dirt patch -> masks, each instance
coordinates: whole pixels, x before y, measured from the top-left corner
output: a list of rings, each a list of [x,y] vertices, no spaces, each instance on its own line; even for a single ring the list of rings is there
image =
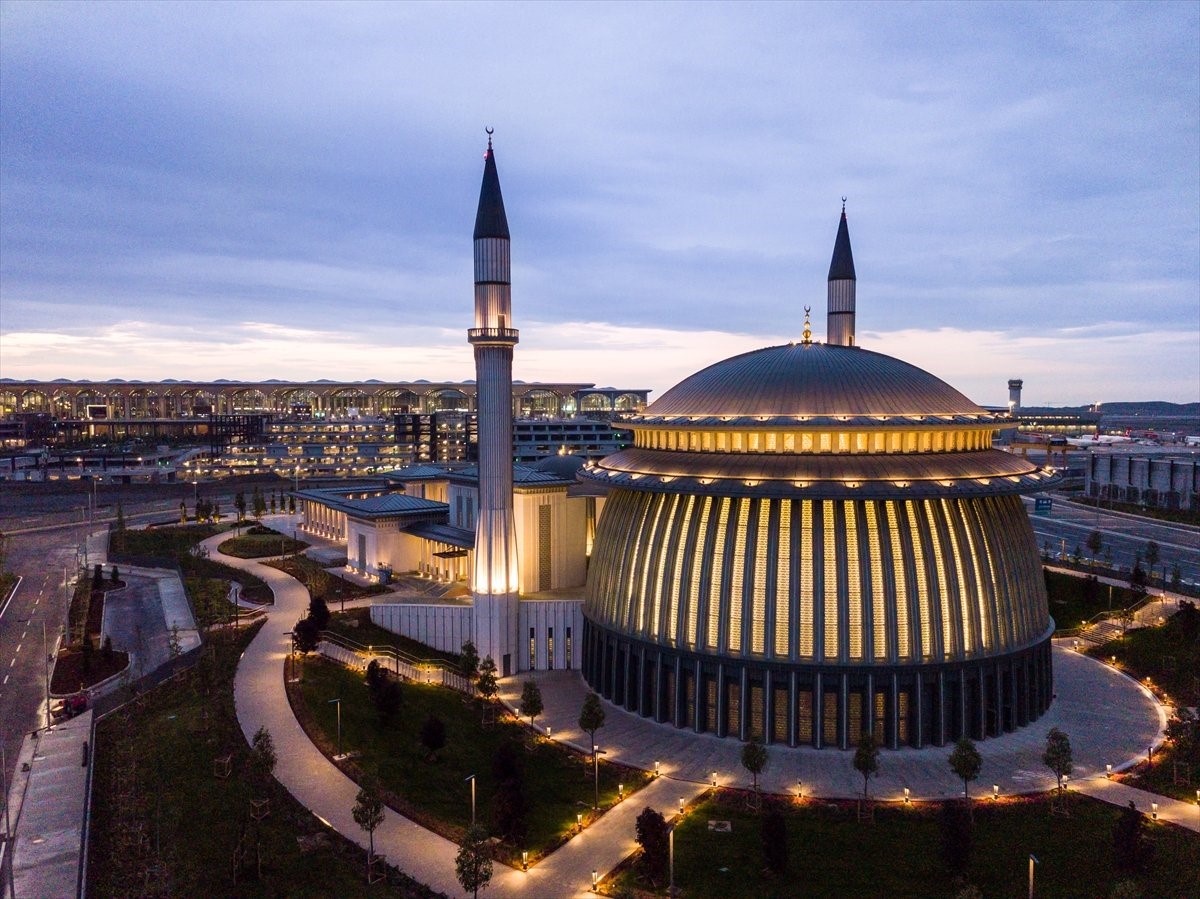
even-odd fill
[[[88,653],[77,647],[60,650],[55,664],[50,687],[52,693],[60,695],[72,693],[92,686],[124,670],[129,664],[128,654],[124,652],[94,650]]]

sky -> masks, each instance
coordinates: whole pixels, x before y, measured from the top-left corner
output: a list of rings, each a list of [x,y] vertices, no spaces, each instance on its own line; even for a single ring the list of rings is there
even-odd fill
[[[1004,404],[1008,378],[1023,377],[1025,406],[1125,400],[1200,401],[1200,4],[778,3],[0,3],[0,378],[470,380],[474,367],[464,331],[473,321],[471,233],[490,126],[512,235],[515,378],[665,390],[692,372],[733,354],[799,338],[810,305],[815,336],[824,338],[826,275],[844,195],[857,273],[857,342],[930,370],[981,404]]]

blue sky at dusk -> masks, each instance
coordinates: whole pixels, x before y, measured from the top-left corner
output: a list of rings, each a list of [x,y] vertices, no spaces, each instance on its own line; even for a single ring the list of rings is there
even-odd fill
[[[1200,4],[870,4],[0,3],[0,378],[471,379],[471,238],[487,124],[492,127],[513,242],[514,322],[522,331],[514,377],[665,389],[694,370],[734,353],[798,337],[810,304],[817,338],[824,334],[825,278],[844,193],[858,274],[858,342],[934,372],[980,403],[1004,402],[1008,377],[1024,377],[1027,405],[1154,399],[1200,401]]]

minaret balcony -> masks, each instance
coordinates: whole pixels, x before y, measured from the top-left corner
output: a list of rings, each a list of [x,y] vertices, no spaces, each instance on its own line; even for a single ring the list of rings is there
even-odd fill
[[[468,342],[473,345],[503,345],[512,346],[519,342],[519,333],[518,329],[502,328],[474,328],[468,330]]]

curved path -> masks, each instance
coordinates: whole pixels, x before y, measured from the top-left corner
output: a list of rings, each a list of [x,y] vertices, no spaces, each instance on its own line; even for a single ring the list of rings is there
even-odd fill
[[[286,635],[308,607],[308,591],[297,580],[269,566],[220,554],[216,548],[226,534],[203,541],[213,557],[230,566],[250,571],[269,584],[276,599],[262,629],[244,652],[235,677],[235,699],[238,721],[248,742],[260,726],[271,732],[278,756],[274,775],[299,802],[336,830],[365,849],[369,841],[350,815],[359,788],[312,744],[294,716],[285,694],[284,666],[291,639]],[[496,863],[488,896],[582,897],[589,894],[593,869],[604,875],[634,850],[634,817],[648,804],[668,814],[682,798],[689,800],[701,791],[700,786],[661,778],[635,794],[635,800],[617,806],[584,832],[525,873]],[[388,809],[375,835],[376,851],[414,878],[450,896],[463,895],[453,872],[458,846]],[[470,800],[464,790],[464,809]]]

